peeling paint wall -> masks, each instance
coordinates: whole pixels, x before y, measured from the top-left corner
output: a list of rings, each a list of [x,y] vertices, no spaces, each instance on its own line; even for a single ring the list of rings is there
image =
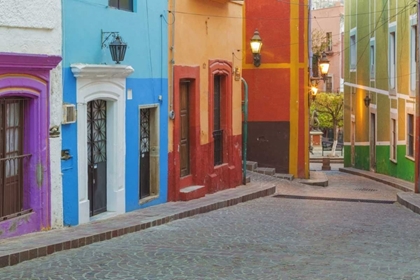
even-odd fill
[[[4,0],[0,0],[0,38],[0,51],[6,53],[37,54],[61,56],[62,52],[62,38],[61,1],[55,0],[22,0],[16,1]],[[48,166],[42,167],[46,170],[50,170],[45,174],[51,174],[51,176],[43,179],[48,181],[51,186],[51,212],[50,214],[51,222],[50,226],[54,228],[62,226],[63,215],[62,204],[61,153],[61,135],[59,138],[49,139],[50,145],[50,149]],[[62,78],[61,63],[50,72],[50,79],[48,83],[50,104],[49,108],[50,112],[50,123],[48,129],[52,126],[61,124],[62,114]]]

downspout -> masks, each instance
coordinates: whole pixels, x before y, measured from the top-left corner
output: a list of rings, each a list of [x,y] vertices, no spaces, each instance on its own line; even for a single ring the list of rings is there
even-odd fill
[[[311,77],[313,76],[312,71],[312,55],[313,57],[312,49],[312,45],[311,20],[311,0],[308,0],[308,67],[308,73],[309,77]]]
[[[415,143],[415,177],[414,192],[419,194],[420,190],[420,154],[419,156],[420,150],[420,95],[420,63],[417,61],[416,71],[417,69],[417,87],[416,92],[417,90],[416,99],[416,119],[415,121],[416,127],[415,136],[416,134]],[[416,53],[418,58],[420,54],[419,46],[420,40],[419,32],[420,22],[420,0],[419,0],[417,4],[417,48]]]
[[[170,92],[170,96],[169,107],[170,105],[169,112],[169,116],[172,121],[175,117],[174,112],[174,76],[175,56],[175,18],[176,0],[172,0],[172,9],[170,12],[172,15],[173,20],[172,24],[171,45],[170,49],[171,51],[171,61],[170,59],[171,67],[171,71]]]
[[[246,170],[247,146],[247,135],[248,131],[247,127],[248,117],[248,85],[246,81],[242,76],[241,80],[244,85],[244,99],[242,102],[242,110],[244,115],[243,124],[243,134],[242,132],[243,140],[242,151],[243,171],[243,185],[246,185]]]

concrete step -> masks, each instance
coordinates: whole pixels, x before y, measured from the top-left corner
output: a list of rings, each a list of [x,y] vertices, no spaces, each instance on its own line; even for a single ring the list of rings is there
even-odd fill
[[[246,161],[246,166],[247,170],[254,171],[255,171],[256,168],[258,168],[258,163],[253,161]]]
[[[190,186],[188,187],[182,188],[180,191],[180,200],[183,201],[188,201],[194,199],[200,198],[205,196],[206,192],[205,186]]]
[[[251,177],[250,176],[246,176],[246,183],[250,183],[251,181]]]
[[[310,173],[310,178],[308,179],[297,179],[297,182],[308,185],[314,186],[318,186],[327,187],[328,185],[328,179],[324,172],[320,172],[312,171]]]
[[[328,157],[330,158],[330,162],[333,163],[344,163],[344,159],[341,157]],[[310,162],[313,163],[322,163],[323,161],[323,157],[316,157],[314,158],[310,158]]]
[[[273,176],[275,173],[275,168],[259,167],[254,170],[255,172],[267,175]]]
[[[294,177],[292,174],[286,174],[276,173],[275,172],[274,177],[281,179],[285,179],[291,181],[293,181]]]

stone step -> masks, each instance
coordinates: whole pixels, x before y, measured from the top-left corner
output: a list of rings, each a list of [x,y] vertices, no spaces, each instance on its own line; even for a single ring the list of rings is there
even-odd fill
[[[246,166],[247,170],[254,171],[255,171],[256,168],[258,168],[258,163],[253,161],[246,161]]]
[[[183,188],[180,191],[180,200],[183,201],[187,201],[198,198],[203,197],[206,195],[206,191],[205,186],[200,186],[202,185],[198,186],[191,186]]]
[[[255,172],[267,175],[273,176],[275,173],[275,168],[261,167],[259,167],[254,170]]]
[[[250,183],[251,181],[251,177],[250,176],[246,176],[246,183]]]
[[[276,173],[275,172],[274,177],[281,179],[287,179],[285,180],[293,181],[294,177],[293,174],[286,174]]]

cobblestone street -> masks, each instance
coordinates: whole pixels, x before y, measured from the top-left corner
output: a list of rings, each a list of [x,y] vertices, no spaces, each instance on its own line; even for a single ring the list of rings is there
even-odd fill
[[[84,247],[56,253],[13,266],[0,269],[0,279],[198,279],[420,279],[420,216],[397,204],[315,200],[307,199],[291,199],[270,196],[173,222]],[[394,189],[371,180],[339,172],[329,173],[331,191],[341,186],[349,188],[353,181],[357,183],[353,188],[377,189],[376,194],[385,193],[387,198]]]

